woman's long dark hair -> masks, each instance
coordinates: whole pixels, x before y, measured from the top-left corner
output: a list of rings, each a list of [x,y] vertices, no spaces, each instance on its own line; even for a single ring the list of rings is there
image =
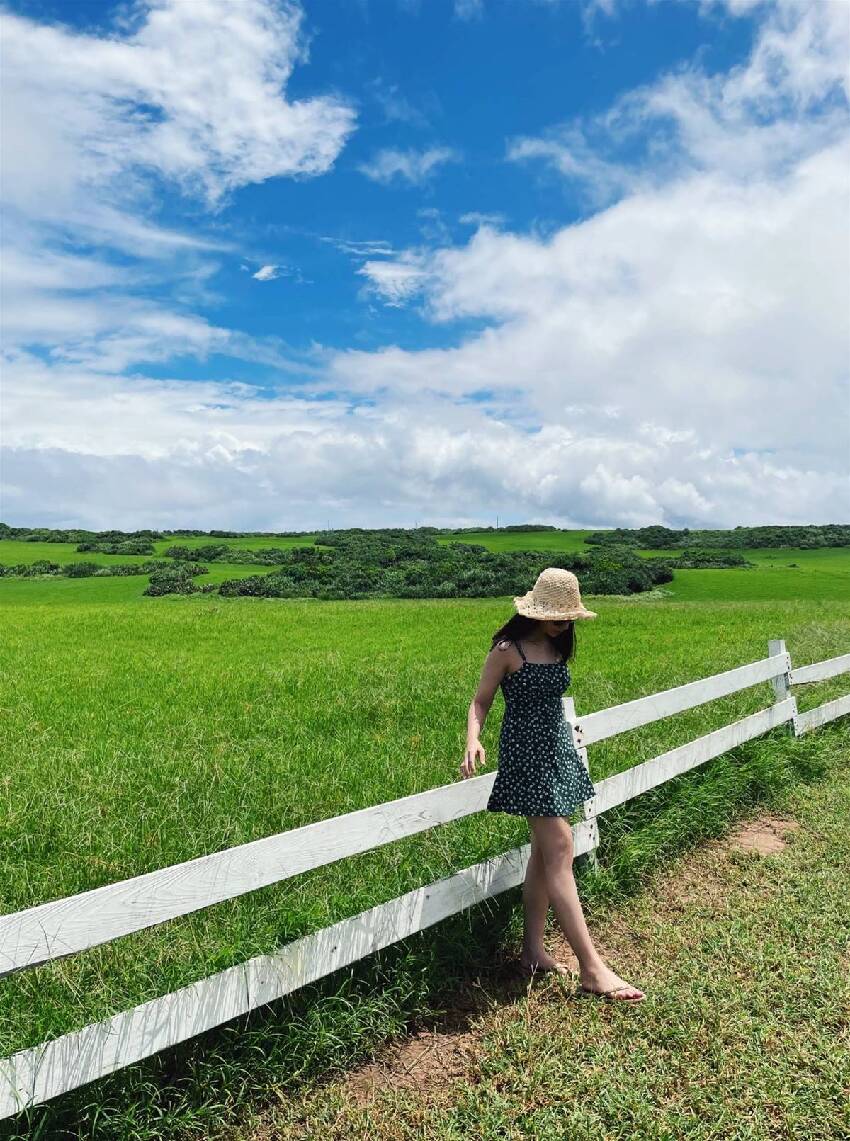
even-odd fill
[[[516,613],[501,627],[492,636],[491,650],[499,641],[506,640],[516,641],[534,633],[540,624],[540,620]],[[566,660],[574,658],[576,651],[575,621],[570,621],[564,630],[555,637],[550,637],[550,641],[560,655]]]

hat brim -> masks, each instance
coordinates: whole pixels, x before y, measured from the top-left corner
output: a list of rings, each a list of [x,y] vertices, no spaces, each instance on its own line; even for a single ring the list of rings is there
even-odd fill
[[[556,621],[563,620],[592,619],[598,617],[597,613],[583,607],[570,611],[563,611],[541,610],[528,601],[527,596],[518,596],[513,599],[515,607],[520,614],[540,620],[552,620]]]

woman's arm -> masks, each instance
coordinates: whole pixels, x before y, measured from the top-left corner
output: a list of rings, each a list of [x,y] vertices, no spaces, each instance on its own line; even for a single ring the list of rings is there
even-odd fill
[[[486,762],[486,753],[480,741],[480,735],[499,685],[507,672],[510,662],[509,644],[501,643],[489,651],[483,665],[477,690],[469,707],[467,723],[467,744],[464,759],[460,767],[460,771],[464,779],[474,775],[478,760],[483,766]]]

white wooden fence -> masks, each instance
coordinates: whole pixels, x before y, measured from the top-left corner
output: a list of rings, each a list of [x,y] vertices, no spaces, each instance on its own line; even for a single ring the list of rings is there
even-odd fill
[[[0,1060],[0,1120],[139,1061],[274,1000],[522,882],[531,846],[526,845],[489,859],[288,944],[272,954],[259,956],[107,1019]],[[485,809],[496,771],[330,819],[0,917],[0,975],[13,973],[104,943],[358,853],[364,852]],[[582,818],[573,828],[575,855],[588,854],[593,862],[599,841],[597,818],[606,811],[780,725],[790,725],[797,736],[850,712],[850,693],[800,714],[789,688],[850,672],[850,654],[793,669],[783,641],[770,641],[768,657],[712,676],[577,718],[572,697],[563,698],[565,715],[582,762],[588,766],[586,746],[769,680],[775,701],[766,708],[612,776],[595,781],[596,795],[582,805]]]

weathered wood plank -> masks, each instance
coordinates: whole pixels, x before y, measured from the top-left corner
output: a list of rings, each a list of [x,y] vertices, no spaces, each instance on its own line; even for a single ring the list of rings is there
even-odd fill
[[[781,639],[769,640],[768,647],[769,656],[782,656],[787,665],[787,671],[769,680],[773,689],[776,704],[790,697],[790,657],[787,652],[785,641]],[[785,732],[791,735],[795,734],[796,698],[792,696],[791,698],[794,702],[794,707],[791,712],[791,717],[785,727]]]
[[[850,694],[848,694],[823,704],[811,710],[797,713],[794,723],[795,734],[799,736],[850,712]]]
[[[530,850],[530,844],[487,860],[290,943],[272,955],[261,956],[83,1029],[0,1060],[0,1119],[60,1095],[195,1036],[291,992],[522,882]],[[573,828],[576,855],[586,851],[589,843],[588,823],[579,821]]]
[[[850,653],[792,669],[790,679],[791,684],[803,684],[823,680],[850,671]]]
[[[322,821],[71,896],[0,917],[0,976],[88,948],[283,880],[300,873],[378,847],[484,809],[496,774],[492,772]]]
[[[785,641],[781,639],[769,640],[768,647],[769,656],[783,656],[787,664],[787,671],[770,679],[771,685],[774,691],[776,702],[781,701],[788,697],[790,672],[790,657],[787,652]]]
[[[600,814],[641,794],[745,742],[789,721],[793,717],[796,706],[792,697],[769,707],[605,779],[594,782],[596,789],[596,811]]]
[[[702,679],[579,717],[579,727],[585,746],[741,690],[786,673],[790,668],[790,659],[786,655],[776,655]]]

